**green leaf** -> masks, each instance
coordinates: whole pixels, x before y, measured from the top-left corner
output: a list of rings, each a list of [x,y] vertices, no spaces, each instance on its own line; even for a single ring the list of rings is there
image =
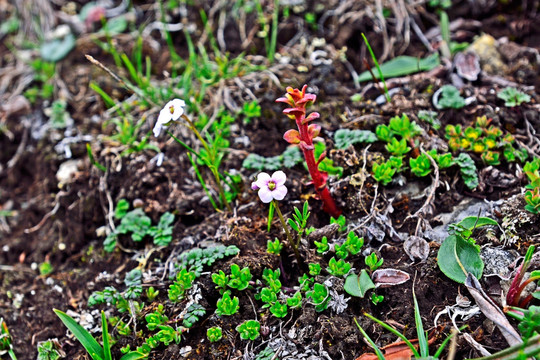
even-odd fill
[[[418,72],[431,70],[440,64],[438,52],[431,55],[423,59],[419,59],[411,56],[399,56],[380,65],[385,79],[389,78],[407,75]],[[372,80],[371,74],[368,70],[359,75],[358,82],[363,82]],[[375,77],[378,78],[378,74],[374,73]]]
[[[116,206],[115,213],[115,218],[119,220],[125,216],[129,208],[129,202],[125,199],[120,199],[117,204]]]
[[[375,285],[371,279],[369,275],[364,268],[359,275],[355,274],[352,274],[347,277],[345,281],[344,289],[347,293],[351,295],[363,298],[368,290],[375,288]]]
[[[497,221],[487,217],[483,217],[469,216],[460,221],[457,225],[467,229],[469,230],[473,230],[473,228],[477,228],[488,225],[492,225],[496,226],[498,225]]]
[[[56,309],[52,309],[61,320],[64,324],[74,335],[87,351],[94,360],[104,360],[104,353],[103,349],[90,333],[86,330],[80,325],[71,317],[65,313]]]
[[[75,46],[76,40],[73,34],[70,33],[62,39],[56,39],[42,44],[40,49],[40,53],[41,57],[44,61],[52,62],[56,62],[64,58]]]
[[[340,129],[336,131],[334,136],[335,146],[338,149],[345,149],[354,144],[359,143],[372,143],[377,141],[377,136],[373,132],[366,130],[358,130]]]
[[[112,358],[109,340],[108,326],[106,317],[104,311],[101,311],[102,329],[103,344],[103,348],[104,360],[112,360]]]
[[[413,287],[414,312],[414,313],[417,332],[417,336],[419,344],[420,353],[423,358],[427,358],[429,355],[428,342],[426,334],[424,331],[422,320],[420,313],[419,306],[415,295],[414,286]]]
[[[458,235],[451,235],[445,239],[438,252],[437,259],[440,270],[451,279],[459,283],[464,283],[468,272],[472,273],[477,279],[481,278],[484,266],[484,264],[478,253],[476,247]]]
[[[123,356],[122,356],[120,360],[136,360],[143,359],[147,357],[148,356],[144,354],[139,352],[133,351],[129,353]]]

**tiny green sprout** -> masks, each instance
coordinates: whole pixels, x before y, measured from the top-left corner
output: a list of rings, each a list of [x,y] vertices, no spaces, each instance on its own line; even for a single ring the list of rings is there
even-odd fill
[[[382,185],[386,185],[392,181],[392,178],[396,172],[396,170],[389,161],[380,164],[376,163],[373,163],[372,170],[374,179],[378,182],[382,183]]]
[[[55,270],[49,261],[45,261],[39,265],[39,269],[40,275],[45,276],[49,275]]]
[[[268,287],[265,287],[261,289],[260,293],[255,296],[256,299],[261,301],[265,304],[261,307],[263,308],[267,308],[271,306],[277,301],[277,292],[272,289]]]
[[[192,303],[187,309],[182,322],[182,325],[187,328],[191,328],[197,321],[206,314],[206,309],[201,305],[197,303]]]
[[[196,276],[195,273],[188,271],[184,268],[177,274],[176,281],[170,285],[168,292],[168,297],[171,302],[178,302],[184,299],[186,290],[192,287],[194,281]]]
[[[380,303],[384,300],[384,296],[382,295],[377,295],[377,294],[373,292],[371,295],[371,300],[374,305],[378,305]]]
[[[145,322],[146,320],[148,330],[153,331],[161,325],[166,324],[169,320],[167,316],[163,314],[164,310],[163,304],[159,304],[157,309],[153,312],[152,313],[148,313],[145,317]]]
[[[347,236],[347,240],[341,245],[336,245],[335,248],[336,256],[342,259],[347,258],[349,254],[351,255],[355,255],[359,253],[364,243],[364,239],[357,236],[354,231],[350,231]]]
[[[486,141],[488,139],[486,139],[482,140],[474,141],[472,145],[472,151],[478,154],[480,154],[487,150],[488,146],[487,148]]]
[[[538,214],[540,210],[540,187],[536,187],[533,191],[529,190],[526,192],[524,197],[527,204],[525,207],[526,210],[534,214]]]
[[[376,128],[375,132],[378,139],[385,142],[390,142],[391,138],[392,138],[392,134],[389,127],[388,126],[384,124],[379,124]]]
[[[354,102],[358,102],[362,101],[362,97],[361,93],[356,93],[354,94],[350,97],[350,102],[351,100],[354,104]]]
[[[382,266],[384,260],[383,258],[379,259],[378,258],[376,253],[372,253],[365,258],[365,263],[370,269],[370,271],[374,271],[378,269],[381,265]]]
[[[239,299],[235,295],[232,299],[229,292],[231,291],[227,291],[223,294],[222,298],[217,301],[217,305],[216,314],[220,316],[227,316],[234,315],[239,309]]]
[[[283,248],[283,246],[278,238],[274,238],[276,239],[274,241],[268,240],[267,243],[267,253],[279,255],[281,252]]]
[[[329,251],[329,249],[328,240],[326,236],[323,236],[320,242],[316,241],[314,241],[314,243],[317,249],[317,253],[322,254],[323,254]]]
[[[300,308],[302,304],[302,296],[300,291],[298,291],[291,297],[287,298],[287,304],[291,309]]]
[[[240,270],[240,267],[236,264],[232,264],[230,268],[231,270],[230,281],[229,279],[228,286],[238,290],[242,290],[246,289],[249,285],[249,281],[251,280],[252,276],[248,267],[245,267]]]
[[[278,301],[276,301],[270,308],[270,312],[277,318],[282,318],[286,316],[287,314],[287,303],[283,304]]]
[[[352,267],[352,265],[341,258],[338,262],[334,257],[332,257],[329,262],[327,269],[327,270],[331,275],[336,276],[344,276],[349,272]]]
[[[227,289],[227,288],[229,281],[229,276],[225,274],[225,272],[221,270],[220,269],[218,273],[213,273],[211,277],[212,277],[212,281],[217,285],[215,288],[219,290],[220,294],[223,294]]]
[[[487,152],[482,153],[481,157],[484,162],[488,165],[493,165],[491,166],[499,165],[500,163],[499,156],[501,155],[497,152],[489,151],[485,151]]]
[[[325,285],[319,283],[315,283],[312,290],[306,292],[306,296],[310,298],[315,306],[315,310],[318,312],[324,311],[328,307],[328,303],[330,299],[329,292]]]
[[[38,343],[37,349],[38,353],[37,360],[56,360],[65,357],[65,353],[61,350],[61,347],[57,339],[48,339],[47,341],[43,341]]]
[[[240,325],[236,327],[236,330],[240,333],[240,337],[244,340],[253,340],[257,339],[260,335],[260,322],[256,320],[248,320],[246,321],[245,321]]]
[[[398,135],[402,137],[402,139],[409,140],[415,136],[421,133],[421,129],[415,122],[411,122],[409,118],[406,114],[402,114],[402,117],[396,116],[390,119],[389,124],[389,129],[393,135]]]
[[[334,223],[339,225],[338,231],[341,232],[343,232],[347,230],[346,221],[346,219],[344,215],[340,215],[337,219],[333,217],[330,218],[330,224],[334,224]]]
[[[153,302],[158,295],[159,295],[159,291],[158,291],[152,286],[150,286],[146,291],[146,295],[149,302]]]
[[[453,165],[453,160],[452,155],[451,153],[437,154],[437,150],[432,150],[427,153],[435,160],[435,161],[440,169],[444,169],[449,167]]]
[[[300,286],[300,290],[305,292],[309,291],[310,287],[314,284],[315,280],[314,278],[309,276],[309,275],[304,273],[303,276],[298,278],[299,286]]]
[[[298,246],[307,226],[307,221],[310,215],[308,201],[304,202],[302,212],[296,206],[292,215],[294,217],[288,219],[288,223],[292,229],[297,232],[296,246]]]
[[[320,274],[321,268],[320,264],[316,263],[312,263],[308,264],[309,271],[309,275],[314,276],[316,276]]]
[[[521,105],[522,103],[526,103],[530,102],[531,98],[529,95],[522,92],[512,87],[506,87],[497,94],[497,97],[505,101],[505,107],[513,107]]]
[[[211,342],[217,342],[221,340],[222,338],[222,331],[221,327],[215,326],[216,327],[211,327],[207,329],[207,339]]]
[[[242,109],[242,115],[244,115],[244,123],[248,125],[251,121],[251,119],[256,118],[261,116],[261,107],[258,103],[257,100],[253,100],[253,101],[245,103]]]
[[[469,126],[465,129],[465,133],[464,134],[467,139],[472,142],[473,142],[479,138],[482,134],[483,132],[481,128],[474,128]]]
[[[412,173],[419,177],[424,177],[428,175],[431,171],[431,162],[429,158],[424,154],[420,154],[416,159],[412,158],[409,159],[410,168]]]
[[[412,149],[408,146],[405,137],[398,141],[396,138],[392,138],[390,142],[385,145],[386,150],[390,153],[395,156],[402,156],[409,152]]]
[[[458,89],[452,85],[444,85],[440,91],[440,95],[438,101],[435,106],[439,109],[445,109],[449,108],[458,109],[462,108],[466,105],[465,100],[460,94]]]
[[[432,126],[434,130],[438,130],[441,128],[441,124],[439,119],[437,117],[437,112],[433,111],[425,110],[420,110],[417,115],[419,119],[428,123]]]

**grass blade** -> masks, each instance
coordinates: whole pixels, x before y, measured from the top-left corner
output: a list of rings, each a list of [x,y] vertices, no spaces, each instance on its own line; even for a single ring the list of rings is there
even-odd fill
[[[424,330],[422,321],[418,304],[417,300],[415,295],[414,286],[413,287],[414,312],[418,339],[419,343],[419,348],[421,356],[425,358],[429,356],[429,349],[426,334]]]
[[[104,360],[112,360],[112,356],[110,346],[109,340],[108,325],[106,317],[104,311],[101,312],[102,328],[103,346]]]
[[[355,321],[356,325],[364,338],[365,338],[374,350],[379,360],[385,360],[385,358],[383,354],[380,350],[379,348],[374,342],[363,329],[359,324],[356,318],[354,318],[354,323]]]
[[[365,316],[374,321],[384,328],[398,337],[406,343],[409,347],[416,358],[421,358],[420,354],[418,352],[413,344],[402,334],[387,324],[380,320],[367,313],[364,313]]]
[[[104,360],[104,353],[103,349],[90,333],[75,321],[72,317],[61,311],[56,309],[52,309],[61,320],[64,324],[74,335],[81,344],[87,351],[94,360]]]

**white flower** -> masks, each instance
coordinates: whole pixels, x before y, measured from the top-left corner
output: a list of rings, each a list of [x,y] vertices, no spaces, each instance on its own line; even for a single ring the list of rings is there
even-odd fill
[[[176,121],[184,114],[185,102],[180,99],[174,99],[166,104],[164,108],[160,112],[156,123],[153,129],[154,136],[159,136],[161,129],[169,126],[172,121]]]
[[[259,174],[256,181],[252,183],[252,190],[258,190],[258,195],[263,203],[270,203],[273,199],[277,200],[281,200],[285,197],[287,193],[287,189],[285,185],[286,179],[286,174],[282,171],[276,171],[271,176],[268,174],[263,172]]]

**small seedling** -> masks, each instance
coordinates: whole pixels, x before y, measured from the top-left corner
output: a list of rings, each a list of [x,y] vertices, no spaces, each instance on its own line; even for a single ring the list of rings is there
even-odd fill
[[[325,285],[319,283],[315,283],[312,290],[306,292],[306,296],[311,299],[315,306],[315,310],[318,312],[324,311],[328,307],[328,303],[330,299],[329,292]]]
[[[497,94],[497,97],[505,101],[505,107],[512,107],[519,106],[523,103],[527,103],[530,102],[531,98],[529,95],[522,92],[512,87],[506,87]]]
[[[256,320],[247,320],[240,325],[236,327],[236,330],[240,333],[240,337],[244,340],[253,340],[257,339],[260,335],[260,322]]]
[[[153,302],[158,295],[159,295],[159,291],[157,290],[152,286],[151,286],[147,288],[146,293],[147,298],[149,302]]]
[[[527,190],[524,196],[524,198],[526,202],[525,209],[530,212],[534,214],[538,214],[540,210],[540,187],[537,187],[532,190]]]
[[[217,327],[212,327],[208,329],[207,330],[207,339],[211,342],[217,342],[221,340],[222,338],[222,331],[221,327],[219,327],[215,326]]]
[[[169,286],[168,295],[170,302],[178,302],[184,299],[186,290],[191,288],[196,277],[196,274],[185,269],[183,269],[177,273],[176,280],[174,283]]]
[[[317,253],[322,254],[328,252],[330,247],[329,248],[328,240],[326,236],[323,236],[320,242],[318,241],[314,241],[314,243],[317,249]]]
[[[337,218],[331,217],[330,220],[330,224],[338,224],[339,226],[338,230],[339,232],[343,232],[347,230],[346,221],[346,220],[345,216],[341,215]]]
[[[269,309],[272,314],[277,318],[282,318],[286,316],[287,314],[287,304],[283,304],[278,301],[276,301]]]
[[[292,297],[287,298],[287,304],[291,309],[300,308],[302,305],[302,297],[301,292],[297,291]]]
[[[383,258],[379,259],[378,258],[376,254],[377,253],[372,253],[365,258],[365,263],[369,268],[372,272],[376,270],[381,266],[382,266],[384,260]]]
[[[230,278],[227,285],[231,288],[239,290],[245,290],[249,285],[249,281],[251,280],[252,276],[248,267],[244,267],[241,271],[240,268],[237,264],[232,264],[230,268],[231,272]]]
[[[540,279],[540,271],[533,271],[527,280],[523,281],[524,276],[531,264],[531,262],[536,246],[530,245],[527,251],[523,261],[516,274],[511,284],[506,297],[507,304],[511,306],[518,306],[524,308],[531,302],[533,298],[540,298],[540,291],[536,291],[522,299],[522,294],[527,285]]]
[[[389,160],[385,162],[380,164],[374,162],[372,168],[373,176],[375,180],[383,185],[386,185],[391,182],[393,177],[397,170]]]
[[[332,257],[329,262],[327,269],[326,269],[331,275],[339,277],[344,276],[349,272],[352,267],[353,266],[349,263],[342,259],[338,260],[338,261],[333,257]]]
[[[409,161],[410,166],[411,170],[412,173],[419,177],[424,177],[428,175],[431,171],[431,162],[427,155],[423,154],[420,154],[416,159],[410,158]]]
[[[438,109],[445,109],[449,108],[458,109],[462,108],[466,105],[465,100],[460,94],[458,89],[452,85],[444,85],[440,91],[440,95],[438,101],[435,105]]]
[[[309,271],[309,275],[314,276],[315,276],[319,275],[321,271],[321,267],[320,264],[316,263],[311,263],[308,265]]]
[[[220,316],[230,316],[235,314],[239,309],[239,299],[235,295],[232,299],[229,292],[231,291],[227,291],[223,294],[222,298],[217,301],[217,305],[216,314]]]
[[[279,255],[280,254],[282,249],[283,249],[283,246],[279,240],[276,237],[274,241],[268,240],[267,243],[267,253]]]
[[[183,326],[187,328],[191,328],[200,318],[206,314],[206,312],[205,308],[201,305],[197,303],[193,303],[187,308],[186,313],[182,322]]]
[[[8,328],[3,318],[0,317],[0,353],[4,354],[7,353],[10,357],[13,360],[17,360],[17,358],[14,352],[13,351],[12,339],[9,332]]]
[[[49,339],[46,341],[42,341],[38,343],[37,349],[38,353],[37,360],[57,360],[66,356],[65,352],[61,348],[61,346],[57,339]]]

